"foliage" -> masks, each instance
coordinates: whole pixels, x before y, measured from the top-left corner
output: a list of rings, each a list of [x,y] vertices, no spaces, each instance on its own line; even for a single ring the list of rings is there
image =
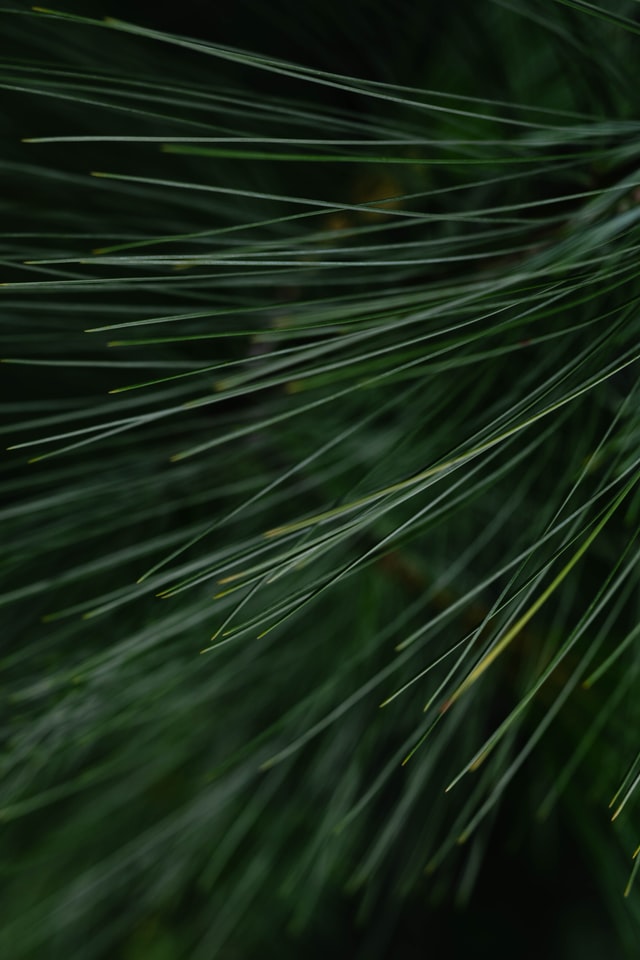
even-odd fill
[[[493,0],[452,10],[355,4],[344,21],[331,4],[307,9],[309,36],[280,3],[262,14],[241,6],[241,47],[75,12],[5,9],[0,83],[11,135],[3,168],[3,352],[5,457],[2,484],[5,717],[1,799],[6,956],[199,960],[292,955],[337,949],[350,930],[349,957],[385,957],[398,949],[404,917],[474,906],[483,864],[516,847],[519,874],[556,869],[559,844],[578,846],[610,927],[607,956],[638,956],[640,887],[632,884],[639,771],[638,610],[640,427],[636,366],[640,353],[640,123],[636,117],[639,5],[561,0]],[[568,923],[556,929],[558,956],[589,955]]]

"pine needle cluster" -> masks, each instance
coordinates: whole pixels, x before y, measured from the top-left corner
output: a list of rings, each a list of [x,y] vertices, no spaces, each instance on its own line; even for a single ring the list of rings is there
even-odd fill
[[[452,939],[456,951],[479,956],[457,928],[459,911],[476,936],[504,937],[506,956],[526,957],[530,935],[509,927],[498,898],[518,887],[525,903],[535,878],[563,877],[549,910],[546,957],[581,956],[637,957],[640,941],[638,784],[640,780],[640,486],[640,157],[638,0],[489,0],[455,5],[312,4],[295,24],[284,2],[247,18],[245,43],[228,43],[119,19],[25,7],[2,10],[0,80],[7,129],[2,198],[2,462],[3,750],[0,784],[3,955],[12,958],[160,960],[341,955],[368,960],[429,955],[431,930]],[[571,910],[593,888],[593,916],[577,921]]]

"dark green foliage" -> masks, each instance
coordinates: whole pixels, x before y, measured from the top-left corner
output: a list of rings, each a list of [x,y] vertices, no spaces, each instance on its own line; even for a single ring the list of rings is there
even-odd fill
[[[17,958],[153,960],[320,956],[367,958],[462,955],[636,958],[640,944],[640,884],[633,886],[640,720],[637,563],[639,555],[640,122],[637,118],[639,3],[488,1],[455,5],[313,4],[293,20],[290,4],[222,9],[218,26],[180,21],[180,11],[109,10],[145,25],[101,19],[97,5],[78,4],[63,15],[16,9],[3,11],[0,86],[9,134],[2,169],[3,432],[8,447],[2,475],[4,743],[1,789],[4,956]]]

